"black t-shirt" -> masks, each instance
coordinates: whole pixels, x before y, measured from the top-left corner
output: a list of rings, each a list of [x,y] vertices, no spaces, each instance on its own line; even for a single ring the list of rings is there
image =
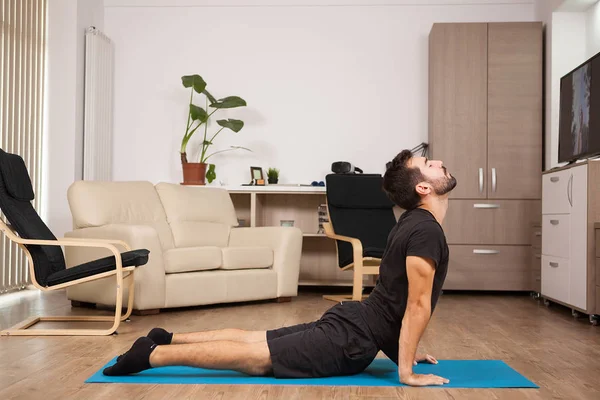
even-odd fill
[[[430,212],[421,208],[417,208],[403,213],[389,235],[387,245],[381,262],[378,282],[369,297],[362,302],[365,306],[365,317],[378,347],[392,360],[398,364],[398,346],[400,330],[408,299],[408,281],[406,267],[406,256],[417,256],[432,259],[436,268],[433,285],[431,301],[431,313],[435,309],[447,272],[449,252],[444,233],[442,228]]]

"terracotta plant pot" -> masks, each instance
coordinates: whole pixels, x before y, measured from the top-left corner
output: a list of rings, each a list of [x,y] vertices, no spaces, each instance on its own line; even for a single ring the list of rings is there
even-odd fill
[[[206,163],[190,163],[186,162],[182,163],[183,175],[183,185],[205,185],[205,180],[207,165]]]

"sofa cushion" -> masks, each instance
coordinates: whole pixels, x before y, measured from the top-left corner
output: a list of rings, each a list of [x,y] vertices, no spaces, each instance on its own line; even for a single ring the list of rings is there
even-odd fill
[[[214,246],[224,247],[228,244],[230,227],[238,225],[237,219],[233,203],[227,190],[217,187],[193,187],[175,184],[160,183],[155,186],[165,210],[167,220],[173,233],[175,247]]]
[[[200,247],[207,246],[226,247],[228,243],[230,231],[231,228],[228,225],[216,223],[195,221],[182,221],[171,223],[170,225],[176,246],[180,248],[189,247]]]
[[[161,200],[152,182],[138,181],[76,181],[68,188],[68,200],[73,219],[73,229],[103,226],[111,224],[124,224],[147,225],[152,226],[156,230],[163,249],[173,248],[173,238]]]
[[[268,247],[226,247],[222,249],[223,257],[223,264],[221,269],[232,270],[270,268],[273,264],[273,250]]]
[[[165,267],[166,274],[218,269],[222,263],[222,255],[221,248],[212,246],[207,246],[203,247],[194,247],[170,249],[164,253]]]

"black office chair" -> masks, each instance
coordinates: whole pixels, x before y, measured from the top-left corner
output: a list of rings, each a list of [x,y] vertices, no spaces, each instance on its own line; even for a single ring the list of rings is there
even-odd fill
[[[30,178],[24,161],[20,156],[0,150],[0,209],[6,218],[9,225],[0,220],[0,229],[8,238],[22,249],[28,260],[32,284],[42,291],[52,291],[83,283],[116,275],[116,305],[114,317],[84,316],[33,317],[6,330],[1,331],[0,335],[108,335],[114,333],[121,322],[128,318],[132,311],[134,295],[134,269],[147,263],[149,251],[145,249],[131,250],[127,244],[119,240],[64,238],[57,239],[39,216],[31,203],[34,198],[34,194]],[[108,249],[113,255],[72,267],[67,269],[61,246],[100,247]],[[26,329],[41,321],[113,321],[113,327],[106,329]],[[128,307],[125,315],[121,316],[125,280],[129,281],[128,290]],[[116,246],[122,247],[128,251],[120,253]]]
[[[342,270],[354,269],[353,287],[352,296],[336,295],[325,295],[325,299],[337,301],[350,300],[360,300],[366,296],[362,296],[363,286],[363,276],[368,275],[378,275],[380,262],[386,247],[388,235],[397,222],[394,212],[394,206],[382,189],[382,176],[378,174],[328,174],[326,178],[326,189],[329,223],[324,223],[325,234],[336,241],[338,265]]]

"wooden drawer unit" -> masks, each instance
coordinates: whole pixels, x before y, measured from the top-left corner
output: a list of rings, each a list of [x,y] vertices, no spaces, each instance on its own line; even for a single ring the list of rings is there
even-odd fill
[[[541,253],[534,250],[533,249],[531,257],[531,271],[530,275],[531,279],[531,290],[539,293],[541,290]]]
[[[450,260],[444,289],[451,290],[529,290],[531,277],[531,248],[527,246],[484,246],[450,245]]]
[[[595,282],[595,305],[594,314],[600,314],[600,223],[595,223],[594,227],[595,237],[595,270],[594,272],[595,274],[593,278]],[[600,322],[596,319],[594,323],[598,325]]]
[[[541,202],[537,200],[502,200],[494,201],[484,200],[480,201],[468,200],[455,200],[451,199],[443,226],[449,244],[474,245],[483,245],[492,243],[496,245],[531,245],[531,224],[539,218]]]
[[[541,225],[535,225],[537,226],[532,226],[531,231],[530,239],[531,245],[532,247],[537,248],[541,250],[542,244],[542,229]]]
[[[600,286],[596,286],[595,295],[595,309],[596,314],[600,313]]]

